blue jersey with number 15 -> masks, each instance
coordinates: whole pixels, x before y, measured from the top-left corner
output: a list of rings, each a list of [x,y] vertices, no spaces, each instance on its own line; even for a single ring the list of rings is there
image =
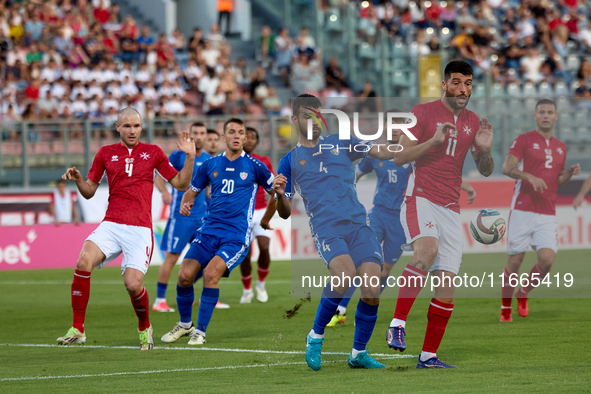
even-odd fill
[[[201,193],[210,184],[211,201],[209,205],[209,212],[204,221],[202,231],[209,229],[219,229],[246,234],[252,223],[254,209],[257,191],[259,185],[268,191],[273,189],[272,183],[274,176],[264,164],[243,151],[241,156],[231,162],[224,153],[214,157],[204,162],[193,175],[190,187],[196,192]]]
[[[378,180],[373,202],[374,206],[378,206],[389,210],[400,211],[400,207],[404,198],[404,193],[406,189],[411,168],[411,164],[406,164],[400,167],[395,164],[393,160],[383,161],[376,159],[366,158],[356,164],[355,169],[356,173],[361,175],[369,173],[375,170]]]

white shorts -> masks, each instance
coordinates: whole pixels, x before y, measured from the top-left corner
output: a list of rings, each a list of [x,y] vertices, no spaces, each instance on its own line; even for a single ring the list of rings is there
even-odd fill
[[[151,260],[153,249],[153,238],[152,229],[145,227],[126,225],[107,221],[103,221],[89,236],[86,240],[91,241],[97,245],[101,251],[105,254],[106,258],[97,268],[101,268],[118,257],[123,252],[123,259],[121,267],[122,275],[127,268],[132,268],[140,271],[146,274]]]
[[[557,220],[555,215],[546,215],[527,211],[515,210],[511,210],[509,217],[507,234],[508,240],[508,255],[514,255],[526,252],[530,245],[534,251],[544,248],[552,249],[556,253],[558,249],[557,228]]]
[[[447,208],[435,204],[424,198],[411,196],[406,198],[401,206],[401,211],[400,220],[405,233],[407,243],[402,246],[403,250],[408,251],[413,251],[411,244],[416,240],[423,237],[433,237],[438,239],[438,253],[434,263],[429,271],[440,270],[447,271],[458,275],[462,260],[463,238],[461,219],[461,215]]]
[[[273,237],[272,236],[272,230],[263,229],[260,224],[260,222],[266,212],[266,208],[260,209],[254,211],[252,226],[251,227],[252,231],[251,238],[253,241],[255,237],[262,236],[269,238]]]

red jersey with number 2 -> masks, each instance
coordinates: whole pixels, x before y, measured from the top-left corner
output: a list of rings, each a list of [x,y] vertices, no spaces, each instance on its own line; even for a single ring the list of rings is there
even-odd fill
[[[267,197],[268,193],[261,187],[259,186],[256,198],[255,206],[255,210],[264,209],[267,207]],[[266,165],[270,172],[275,175],[272,164],[271,160],[268,156],[259,155],[255,153],[250,153],[250,155],[261,162]]]
[[[555,215],[555,207],[560,173],[565,170],[567,148],[564,143],[553,137],[547,141],[538,131],[534,130],[520,135],[513,142],[509,152],[519,160],[518,169],[544,180],[548,188],[540,192],[535,190],[529,181],[517,180],[511,208],[514,209],[548,215]]]
[[[474,151],[480,149],[474,142],[474,138],[480,126],[480,119],[475,113],[464,108],[456,118],[440,99],[432,102],[415,106],[411,111],[417,119],[417,124],[408,130],[418,139],[418,144],[424,143],[433,137],[440,124],[447,122],[454,124],[458,130],[448,130],[444,142],[432,148],[413,163],[405,196],[423,197],[433,203],[450,209],[456,212],[460,212],[459,202],[463,167],[466,156],[470,148]]]
[[[130,150],[121,143],[105,146],[98,150],[87,178],[99,184],[105,174],[109,185],[109,195],[107,212],[103,220],[122,224],[152,228],[152,222],[151,211],[155,169],[165,180],[170,180],[178,173],[170,163],[167,157],[161,149],[155,145],[139,142]]]

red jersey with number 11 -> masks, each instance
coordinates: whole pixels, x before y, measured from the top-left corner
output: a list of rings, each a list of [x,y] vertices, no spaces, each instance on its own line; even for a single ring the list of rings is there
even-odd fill
[[[152,228],[152,219],[151,214],[154,177],[155,169],[165,180],[170,180],[178,173],[171,164],[161,148],[155,145],[139,142],[130,150],[121,143],[104,146],[98,151],[88,175],[88,179],[99,183],[105,174],[109,185],[109,195],[107,212],[103,220],[122,224]]]
[[[530,182],[520,180],[516,181],[514,196],[512,202],[511,209],[533,212],[548,215],[555,215],[555,207],[560,173],[565,170],[567,148],[564,143],[553,137],[547,140],[538,131],[534,130],[517,136],[508,152],[519,160],[518,169],[544,180],[548,188],[542,192],[534,190]]]
[[[459,201],[463,167],[466,156],[469,150],[480,150],[474,142],[474,138],[480,126],[480,119],[475,113],[464,108],[457,117],[439,100],[432,102],[415,106],[411,111],[417,119],[417,124],[408,130],[418,139],[418,144],[424,143],[433,137],[440,124],[447,122],[455,125],[457,129],[448,131],[444,141],[438,145],[433,147],[413,163],[406,191],[406,196],[422,197],[433,203],[450,209],[456,212],[460,213]]]

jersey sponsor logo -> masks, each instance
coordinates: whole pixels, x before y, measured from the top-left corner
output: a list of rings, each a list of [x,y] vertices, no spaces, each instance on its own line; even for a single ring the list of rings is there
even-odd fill
[[[132,158],[126,158],[125,161],[127,163],[133,163],[134,161],[134,159]]]
[[[235,171],[235,169],[233,168],[226,168],[226,171]]]
[[[472,131],[471,128],[470,128],[466,125],[465,124],[463,131],[468,135],[470,135]]]
[[[217,178],[218,176],[218,171],[213,171],[212,176],[214,177],[212,178]]]
[[[545,149],[545,154],[548,155],[552,155],[552,149]]]
[[[112,162],[117,161],[118,161],[118,155],[113,155],[111,159]]]
[[[140,154],[140,157],[144,159],[144,160],[148,160],[150,157],[150,155],[148,153],[144,152]]]
[[[248,176],[249,175],[245,172],[241,172],[240,174],[240,178],[243,180],[245,180]]]
[[[449,131],[450,137],[454,138],[458,138],[456,137],[458,136],[457,129],[454,129],[450,128]]]
[[[538,143],[534,143],[533,145],[533,149],[537,149],[539,150],[540,148]]]
[[[305,159],[301,159],[300,161],[299,159],[299,164],[301,167],[305,167],[307,163],[307,160]]]

